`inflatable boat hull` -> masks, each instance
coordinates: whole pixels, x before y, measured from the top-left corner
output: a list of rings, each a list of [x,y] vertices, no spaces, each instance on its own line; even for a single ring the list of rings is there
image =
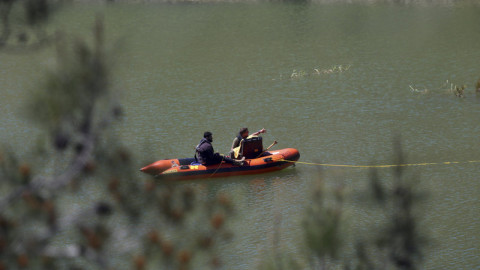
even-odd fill
[[[294,164],[300,157],[298,150],[291,148],[287,148],[279,150],[267,152],[261,157],[253,159],[245,159],[245,166],[237,166],[230,164],[224,163],[206,166],[196,163],[194,158],[159,160],[141,169],[142,172],[158,177],[180,180],[197,179],[201,178],[222,177],[256,174],[271,172],[281,170]]]

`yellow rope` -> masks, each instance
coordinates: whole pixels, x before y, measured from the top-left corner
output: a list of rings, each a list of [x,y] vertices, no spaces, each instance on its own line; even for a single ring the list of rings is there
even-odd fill
[[[214,177],[213,176],[220,168],[224,160],[225,156],[226,155],[222,155],[222,160],[219,164],[219,165],[216,169],[208,178]]]
[[[337,164],[315,163],[303,162],[297,161],[293,161],[282,159],[278,160],[280,161],[289,162],[310,165],[322,166],[331,167],[337,167],[358,168],[387,168],[396,167],[417,166],[442,165],[460,164],[465,163],[480,163],[480,160],[465,161],[461,162],[456,161],[448,162],[424,163],[408,164],[404,164],[382,165],[347,165]]]

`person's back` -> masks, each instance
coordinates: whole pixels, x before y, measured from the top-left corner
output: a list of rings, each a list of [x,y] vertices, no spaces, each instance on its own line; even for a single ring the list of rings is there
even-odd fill
[[[199,144],[197,145],[196,150],[198,162],[205,164],[212,163],[209,161],[212,161],[214,156],[214,152],[213,147],[211,143],[206,137],[202,138]]]
[[[243,165],[244,158],[239,161],[235,161],[228,157],[223,156],[218,153],[215,153],[212,145],[213,139],[212,133],[208,131],[204,133],[204,137],[196,147],[196,157],[199,162],[206,166],[220,163],[224,161],[231,164],[238,165]]]

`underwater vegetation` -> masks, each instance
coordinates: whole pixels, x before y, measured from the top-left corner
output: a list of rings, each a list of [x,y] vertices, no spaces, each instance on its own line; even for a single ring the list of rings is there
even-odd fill
[[[352,66],[352,64],[348,64],[346,65],[335,65],[329,68],[322,69],[318,68],[314,68],[310,71],[293,69],[293,71],[287,76],[286,76],[282,74],[280,75],[280,79],[286,79],[284,78],[293,79],[300,79],[311,76],[315,76],[333,74],[342,73],[348,71]]]
[[[416,88],[411,85],[409,85],[410,91],[415,93],[424,94],[435,93],[433,92],[449,94],[459,98],[465,98],[466,96],[466,92],[467,86],[466,84],[462,84],[461,86],[453,83],[448,80],[446,80],[441,86],[437,88],[429,89],[426,88],[422,89]],[[478,96],[480,93],[480,79],[476,82],[475,88],[475,92]]]
[[[346,71],[349,70],[352,65],[348,64],[350,65],[343,66],[345,65],[335,65],[330,68],[324,69],[322,69],[314,68],[312,72],[310,73],[306,71],[302,70],[296,71],[298,70],[293,70],[290,76],[291,79],[301,78],[306,76],[317,75],[326,74],[341,73]]]

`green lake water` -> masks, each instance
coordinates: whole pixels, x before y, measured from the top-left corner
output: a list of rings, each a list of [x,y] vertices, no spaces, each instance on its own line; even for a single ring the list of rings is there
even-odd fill
[[[125,119],[116,129],[127,146],[137,151],[138,160],[143,162],[166,158],[191,157],[205,130],[213,132],[215,150],[226,154],[238,129],[247,126],[252,131],[265,127],[264,147],[278,139],[277,149],[291,147],[299,149],[302,162],[361,165],[381,165],[394,163],[393,140],[400,136],[407,163],[426,163],[457,162],[461,163],[409,167],[407,171],[417,179],[420,188],[428,194],[421,208],[421,227],[432,239],[424,259],[425,269],[478,269],[480,265],[480,201],[479,163],[467,162],[480,160],[480,96],[475,95],[475,84],[480,77],[480,7],[471,5],[404,5],[308,4],[124,4],[120,5],[78,5],[63,10],[54,17],[52,26],[72,35],[87,35],[91,30],[95,16],[100,13],[104,15],[107,43],[116,52],[114,86],[119,89],[119,98],[125,109]],[[320,167],[328,190],[342,183],[346,196],[344,213],[349,235],[368,233],[378,214],[370,210],[361,193],[368,187],[369,169],[324,167],[300,164],[278,173],[181,183],[210,194],[224,192],[231,195],[237,208],[235,220],[231,224],[234,235],[233,241],[222,247],[222,258],[226,269],[250,269],[256,267],[277,248],[287,254],[304,258],[302,225]],[[25,99],[49,66],[55,61],[51,50],[23,55],[0,53],[0,140],[14,146],[21,152],[26,152],[37,129],[20,114]],[[450,89],[452,84],[466,84],[465,98],[457,98]],[[392,178],[392,169],[378,169],[381,180],[389,183]],[[352,243],[346,243],[346,254],[351,254]],[[276,245],[275,230],[279,233]]]

